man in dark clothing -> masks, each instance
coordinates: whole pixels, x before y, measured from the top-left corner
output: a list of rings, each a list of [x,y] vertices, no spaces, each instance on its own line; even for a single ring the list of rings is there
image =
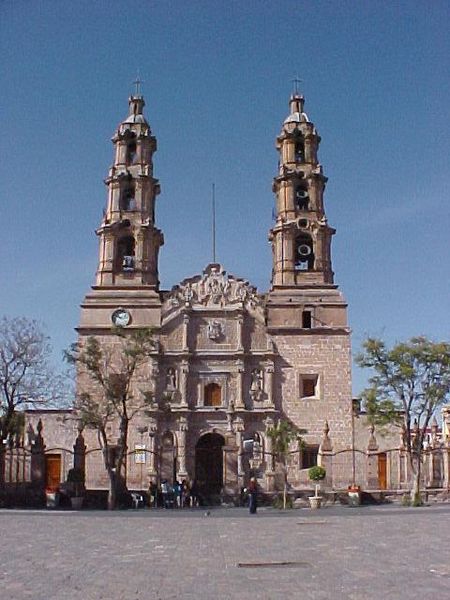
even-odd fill
[[[252,514],[256,514],[257,510],[257,485],[256,478],[252,477],[250,480],[248,491],[249,495],[249,512]]]

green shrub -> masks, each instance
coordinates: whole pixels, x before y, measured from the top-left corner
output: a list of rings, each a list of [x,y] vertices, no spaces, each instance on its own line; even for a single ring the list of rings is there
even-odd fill
[[[326,469],[322,467],[317,465],[312,467],[308,470],[308,475],[310,480],[315,481],[320,481],[324,479],[326,475]]]

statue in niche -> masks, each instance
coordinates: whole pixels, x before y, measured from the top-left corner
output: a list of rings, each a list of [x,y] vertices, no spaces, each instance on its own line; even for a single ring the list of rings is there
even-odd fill
[[[251,377],[252,377],[250,389],[250,395],[253,401],[261,400],[263,393],[263,378],[261,370],[257,368],[252,370]]]
[[[208,338],[214,341],[217,341],[222,337],[223,333],[223,327],[220,321],[214,320],[213,320],[208,323],[207,330],[207,334]]]
[[[172,391],[176,390],[177,386],[176,383],[176,373],[175,368],[171,367],[167,369],[166,378],[166,389]]]

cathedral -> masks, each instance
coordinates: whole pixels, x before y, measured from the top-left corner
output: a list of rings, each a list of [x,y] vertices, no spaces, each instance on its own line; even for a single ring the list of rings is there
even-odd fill
[[[212,263],[167,290],[159,289],[158,253],[165,240],[157,224],[155,202],[161,187],[154,175],[153,157],[158,145],[144,112],[144,97],[137,92],[129,98],[128,116],[120,123],[113,137],[113,163],[105,180],[107,190],[106,207],[98,230],[99,254],[95,283],[81,304],[81,319],[77,329],[80,348],[90,337],[98,341],[102,349],[113,349],[120,331],[124,339],[129,332],[152,328],[154,343],[144,369],[133,384],[137,392],[147,394],[152,401],[129,422],[128,445],[124,475],[129,490],[144,492],[161,481],[190,480],[204,499],[235,502],[250,477],[256,477],[260,491],[270,496],[284,486],[284,473],[276,459],[271,432],[280,421],[290,423],[302,436],[291,443],[285,467],[289,488],[296,495],[311,489],[307,470],[316,463],[326,468],[325,489],[339,491],[356,484],[367,490],[394,490],[408,487],[408,462],[399,429],[378,437],[351,394],[351,353],[346,301],[334,281],[330,243],[335,232],[326,218],[324,195],[327,179],[317,156],[321,138],[304,109],[304,97],[295,92],[289,99],[289,110],[276,141],[278,160],[273,181],[274,223],[268,234],[272,249],[271,282],[269,291],[260,291],[241,275],[227,272],[226,265]],[[87,491],[105,493],[110,484],[97,431],[80,426],[75,409],[67,410],[30,410],[25,415],[26,442],[22,459],[12,452],[7,463],[7,481],[29,481],[32,488],[58,489],[73,467],[84,472]],[[450,458],[435,420],[430,430],[423,483],[429,488],[449,487]],[[118,445],[119,427],[112,422],[107,427],[108,446]],[[450,410],[446,407],[442,415],[445,431],[450,431]],[[86,391],[84,376],[78,372],[77,394]]]
[[[228,272],[222,264],[207,264],[202,273],[190,276],[166,291],[159,288],[158,255],[165,238],[157,225],[155,203],[161,187],[154,174],[153,157],[158,145],[144,112],[145,102],[141,94],[130,96],[128,115],[119,125],[113,137],[114,153],[113,164],[105,181],[108,191],[103,219],[97,231],[99,242],[99,257],[95,283],[81,305],[80,340],[91,335],[108,345],[112,325],[126,329],[152,327],[158,340],[148,369],[155,404],[148,414],[137,419],[130,433],[129,449],[141,448],[143,464],[136,465],[136,453],[131,452],[127,475],[129,486],[147,488],[151,481],[182,479],[194,480],[207,493],[235,494],[252,473],[257,476],[262,488],[269,491],[276,487],[276,472],[268,429],[282,418],[305,432],[302,446],[293,447],[289,462],[289,477],[292,484],[306,483],[306,469],[320,460],[319,448],[328,431],[333,431],[333,444],[346,448],[351,437],[351,380],[350,331],[347,324],[347,305],[333,278],[330,244],[335,231],[327,222],[323,197],[327,180],[318,158],[320,136],[304,109],[304,97],[294,92],[289,101],[289,111],[276,142],[279,158],[273,182],[275,201],[275,222],[268,235],[272,247],[271,286],[268,292],[259,292],[248,280]],[[87,486],[91,487],[107,482],[100,466],[91,469],[87,459]],[[160,410],[163,398],[171,410]],[[333,483],[337,485],[340,475],[336,471]]]

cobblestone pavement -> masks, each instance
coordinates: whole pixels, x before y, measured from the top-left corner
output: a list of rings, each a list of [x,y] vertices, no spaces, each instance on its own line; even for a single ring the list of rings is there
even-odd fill
[[[103,512],[16,511],[0,509],[0,598],[7,600],[76,600],[265,599],[295,599],[408,600],[450,597],[450,506],[438,505],[416,509],[391,506],[350,508],[346,507],[328,507],[316,512],[305,509],[281,512],[266,508],[253,517],[244,509],[214,509],[207,517],[204,510],[143,510],[111,513]]]

